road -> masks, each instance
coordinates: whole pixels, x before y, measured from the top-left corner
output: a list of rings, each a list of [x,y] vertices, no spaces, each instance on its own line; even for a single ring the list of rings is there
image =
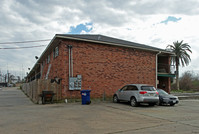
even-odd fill
[[[37,105],[32,103],[21,91],[14,88],[5,88],[2,90],[0,90],[0,134],[80,134],[78,133],[85,134],[89,133],[100,134],[141,134],[139,133],[146,134],[160,134],[158,133],[165,134],[184,134],[199,133],[199,100],[183,100],[177,105],[173,107],[167,106],[158,106],[152,107],[146,106],[136,107],[132,107],[125,103],[99,102],[92,103],[91,105],[82,105],[79,103],[57,104]]]

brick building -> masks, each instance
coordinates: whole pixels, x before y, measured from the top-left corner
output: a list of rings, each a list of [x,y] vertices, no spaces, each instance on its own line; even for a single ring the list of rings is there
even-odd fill
[[[51,41],[48,46],[39,58],[30,72],[27,76],[27,81],[32,81],[36,79],[52,79],[52,81],[60,81],[62,93],[62,98],[79,98],[81,89],[91,89],[91,96],[95,98],[100,98],[105,95],[108,96],[112,96],[114,92],[126,84],[135,83],[149,84],[157,87],[162,88],[168,92],[170,91],[170,78],[175,76],[174,72],[171,72],[170,57],[175,55],[168,51],[161,49],[141,44],[136,43],[114,38],[101,35],[81,35],[61,34],[57,34]]]

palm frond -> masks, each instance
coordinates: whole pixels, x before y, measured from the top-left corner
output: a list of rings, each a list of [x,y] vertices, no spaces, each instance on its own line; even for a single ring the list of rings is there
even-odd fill
[[[188,43],[183,43],[183,39],[182,41],[178,42],[180,41],[173,42],[173,45],[169,45],[166,47],[173,51],[176,55],[176,58],[172,57],[174,58],[171,58],[171,62],[176,64],[178,61],[178,64],[183,66],[187,65],[185,66],[189,65],[190,60],[191,62],[190,54],[189,56],[188,52],[191,53],[192,53],[191,48],[190,44],[189,46]]]

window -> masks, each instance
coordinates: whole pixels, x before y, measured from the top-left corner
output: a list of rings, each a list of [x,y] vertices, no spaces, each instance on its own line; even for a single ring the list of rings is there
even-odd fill
[[[48,63],[50,63],[50,55],[48,55],[47,62]]]
[[[53,53],[53,57],[55,58],[59,55],[59,51],[58,46],[54,48]]]
[[[127,86],[126,86],[121,89],[119,90],[122,91],[126,91],[127,90]]]
[[[128,91],[137,91],[139,89],[135,86],[128,86]]]
[[[143,86],[142,85],[141,90],[148,91],[155,91],[156,89],[152,86]]]

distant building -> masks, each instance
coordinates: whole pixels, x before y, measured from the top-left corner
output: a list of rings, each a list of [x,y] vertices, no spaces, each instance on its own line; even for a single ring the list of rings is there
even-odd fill
[[[8,85],[8,83],[6,82],[0,82],[0,87],[7,87]]]
[[[170,61],[171,56],[174,56],[174,53],[161,49],[150,46],[145,45],[101,35],[79,35],[61,34],[57,34],[52,40],[48,46],[39,58],[35,64],[33,68],[27,76],[27,83],[36,79],[51,79],[56,81],[60,81],[62,93],[62,98],[73,97],[80,97],[80,90],[85,89],[91,89],[91,96],[95,98],[101,97],[105,94],[107,96],[112,96],[114,92],[126,84],[134,83],[145,84],[149,84],[159,88],[161,88],[169,92],[170,90],[170,77],[176,77],[174,73],[170,71],[171,66]]]

